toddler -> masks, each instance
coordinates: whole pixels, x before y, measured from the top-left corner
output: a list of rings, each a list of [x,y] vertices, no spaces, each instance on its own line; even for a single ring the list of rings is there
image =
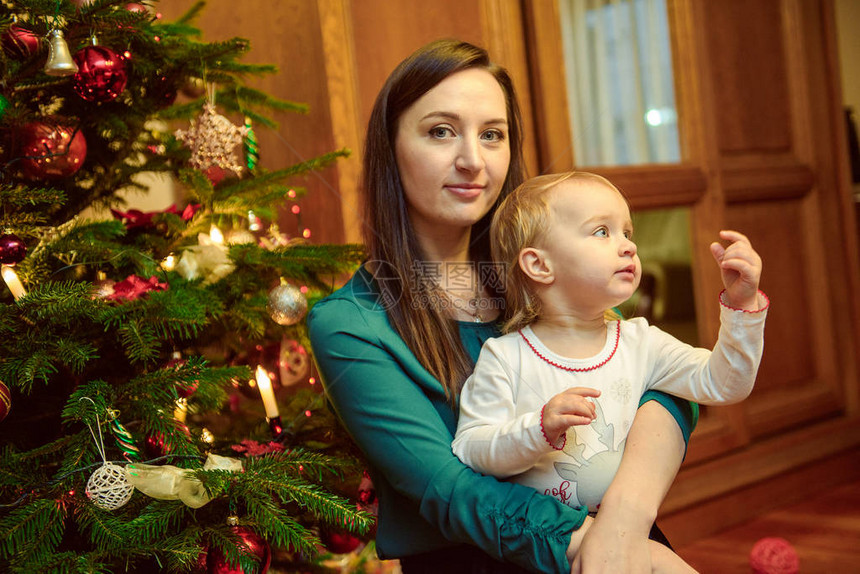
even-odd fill
[[[530,486],[571,506],[586,506],[594,513],[617,471],[631,424],[643,393],[651,388],[707,405],[730,404],[744,400],[752,390],[763,349],[763,331],[769,301],[758,288],[762,261],[745,236],[733,230],[719,233],[728,246],[713,242],[710,249],[720,269],[725,289],[720,293],[721,329],[713,351],[687,345],[640,318],[621,320],[611,311],[635,293],[641,274],[629,208],[623,195],[605,178],[584,171],[535,177],[517,188],[496,211],[491,232],[493,256],[505,279],[505,335],[485,342],[472,376],[466,381],[460,397],[460,416],[453,450],[458,457],[477,471]],[[671,554],[678,563],[674,571],[690,571],[680,558]]]

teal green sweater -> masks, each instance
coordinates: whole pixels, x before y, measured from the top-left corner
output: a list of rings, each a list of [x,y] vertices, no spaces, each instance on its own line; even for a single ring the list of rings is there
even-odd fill
[[[572,531],[580,527],[588,510],[571,508],[528,487],[505,482],[475,472],[455,458],[450,447],[457,427],[457,411],[447,402],[442,384],[424,369],[391,326],[380,297],[369,274],[362,267],[345,286],[313,307],[308,318],[312,347],[326,393],[336,413],[367,458],[379,501],[379,518],[376,541],[380,558],[395,558],[445,548],[460,543],[474,544],[495,558],[541,572],[570,572],[565,553]],[[500,335],[497,324],[460,322],[460,337],[471,358],[476,360],[484,340]],[[657,400],[673,413],[687,440],[696,420],[688,403],[654,392],[649,398]]]

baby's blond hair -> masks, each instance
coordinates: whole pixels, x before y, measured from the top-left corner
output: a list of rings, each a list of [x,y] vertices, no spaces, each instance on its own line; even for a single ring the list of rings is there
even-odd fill
[[[529,179],[514,190],[498,207],[493,218],[490,233],[492,256],[504,285],[505,309],[503,332],[507,333],[515,331],[531,323],[541,314],[541,303],[531,287],[531,282],[519,266],[520,251],[528,247],[539,247],[549,226],[551,216],[550,191],[562,182],[570,180],[575,183],[598,182],[618,191],[616,187],[604,177],[588,172],[572,171],[556,174],[543,175]],[[610,317],[617,318],[617,314],[611,313]]]

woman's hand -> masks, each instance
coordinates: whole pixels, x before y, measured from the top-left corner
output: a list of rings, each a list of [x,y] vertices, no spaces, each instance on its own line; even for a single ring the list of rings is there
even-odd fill
[[[639,408],[627,439],[625,450],[618,472],[603,498],[597,517],[585,533],[573,564],[572,572],[589,574],[602,573],[650,573],[653,565],[649,534],[659,508],[673,480],[682,460],[685,445],[681,431],[671,414],[656,401],[649,401]]]
[[[614,574],[622,572],[626,574],[651,574],[652,570],[650,541],[648,537],[650,523],[643,528],[635,513],[623,517],[624,511],[621,507],[619,515],[605,513],[601,510],[583,537],[571,568],[571,574]]]

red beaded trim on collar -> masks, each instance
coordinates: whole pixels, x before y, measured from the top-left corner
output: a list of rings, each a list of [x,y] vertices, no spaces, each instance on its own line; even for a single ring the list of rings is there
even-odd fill
[[[770,301],[768,296],[762,291],[758,289],[758,294],[764,298],[765,304],[762,308],[754,310],[748,310],[732,307],[724,302],[723,296],[726,292],[726,289],[723,289],[719,294],[719,299],[720,305],[734,311],[737,311],[747,313],[759,313],[764,311],[768,309],[770,305]]]
[[[541,359],[552,366],[570,372],[586,372],[598,369],[610,361],[618,349],[620,338],[620,321],[616,321],[616,336],[613,348],[611,352],[607,358],[598,364],[589,367],[581,368],[577,368],[565,366],[550,360],[539,352],[529,339],[525,335],[521,328],[518,332],[522,337],[534,353]]]

